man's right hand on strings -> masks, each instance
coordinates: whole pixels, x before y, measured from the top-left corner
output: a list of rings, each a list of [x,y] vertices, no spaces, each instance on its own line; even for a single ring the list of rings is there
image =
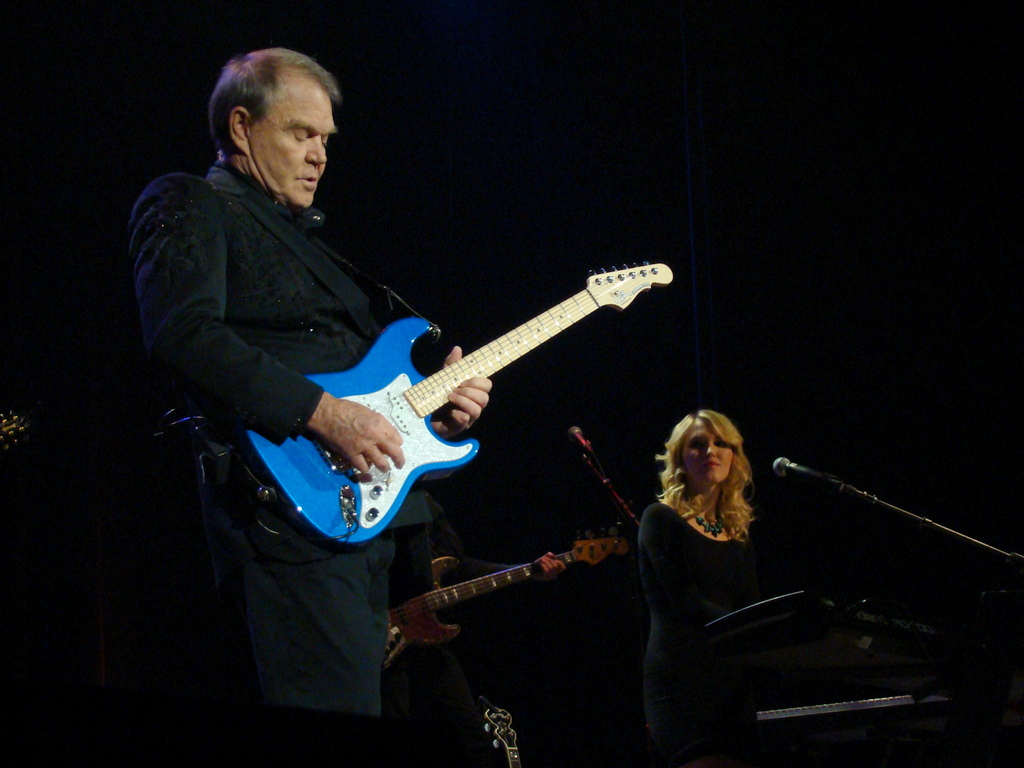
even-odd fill
[[[337,398],[325,391],[313,415],[307,424],[308,428],[333,451],[342,455],[361,476],[360,480],[367,479],[372,465],[382,472],[390,471],[389,458],[397,468],[401,468],[405,462],[404,454],[401,448],[403,441],[402,436],[384,416],[354,401]]]

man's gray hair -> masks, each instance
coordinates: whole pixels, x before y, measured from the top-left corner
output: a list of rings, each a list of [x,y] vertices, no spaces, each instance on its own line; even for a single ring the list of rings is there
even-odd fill
[[[316,81],[328,95],[334,107],[338,108],[343,100],[337,78],[309,56],[286,48],[269,48],[235,56],[224,66],[210,99],[208,113],[211,136],[222,160],[235,152],[235,146],[230,136],[229,117],[235,107],[244,107],[256,122],[266,116],[277,93],[281,77],[289,72],[304,75]]]

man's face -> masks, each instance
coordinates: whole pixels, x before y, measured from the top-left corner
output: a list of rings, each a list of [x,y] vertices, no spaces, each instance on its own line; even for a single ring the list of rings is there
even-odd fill
[[[326,149],[328,137],[336,131],[329,96],[315,80],[301,74],[285,74],[279,82],[279,90],[266,117],[246,125],[248,141],[242,152],[247,155],[246,170],[277,201],[295,212],[312,205],[317,185],[326,165]]]

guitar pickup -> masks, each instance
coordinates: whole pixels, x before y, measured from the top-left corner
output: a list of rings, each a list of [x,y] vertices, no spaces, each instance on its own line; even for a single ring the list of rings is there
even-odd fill
[[[353,467],[348,461],[343,459],[327,447],[318,441],[312,441],[332,472],[340,474],[350,471]]]

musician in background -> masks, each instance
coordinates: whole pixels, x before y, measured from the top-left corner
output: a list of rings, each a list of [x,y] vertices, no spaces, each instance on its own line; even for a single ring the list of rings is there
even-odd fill
[[[387,717],[446,722],[452,724],[465,743],[468,766],[488,767],[494,764],[494,749],[485,730],[486,722],[477,704],[464,671],[449,643],[408,645],[383,672],[383,714]],[[432,565],[435,558],[454,557],[459,564],[444,574],[441,585],[449,586],[505,570],[513,566],[486,561],[468,556],[444,509],[431,494],[426,494],[433,518],[427,528],[408,526],[396,532],[396,537],[408,545],[401,546],[391,569],[391,600],[394,607],[436,588]],[[567,568],[553,553],[549,552],[534,561],[533,581],[552,581]]]
[[[756,714],[738,666],[716,656],[703,629],[708,622],[759,600],[754,553],[748,534],[753,512],[746,495],[753,476],[738,429],[725,415],[707,409],[686,415],[674,428],[657,460],[662,464],[659,500],[643,512],[639,533],[639,568],[651,624],[644,662],[644,690],[645,712],[652,742],[669,767],[744,766]]]
[[[359,472],[404,465],[402,437],[387,419],[358,403],[324,391],[304,374],[349,370],[363,359],[381,330],[366,292],[381,289],[313,235],[325,217],[311,205],[326,164],[328,140],[336,131],[334,112],[342,100],[337,80],[310,56],[276,47],[238,56],[224,66],[209,103],[209,123],[219,158],[204,178],[178,173],[161,177],[148,186],[134,206],[130,226],[136,289],[146,350],[186,395],[191,408],[204,519],[219,587],[238,599],[247,619],[263,696],[268,703],[369,715],[380,715],[380,669],[387,628],[388,569],[395,552],[394,528],[428,522],[431,515],[420,492],[414,490],[384,532],[358,546],[314,537],[294,526],[288,514],[264,492],[238,453],[244,429],[254,430],[276,444],[304,436],[316,439]],[[491,384],[487,378],[472,378],[457,387],[431,421],[438,434],[449,439],[474,423],[487,403]],[[444,364],[459,361],[462,352],[455,346]]]

